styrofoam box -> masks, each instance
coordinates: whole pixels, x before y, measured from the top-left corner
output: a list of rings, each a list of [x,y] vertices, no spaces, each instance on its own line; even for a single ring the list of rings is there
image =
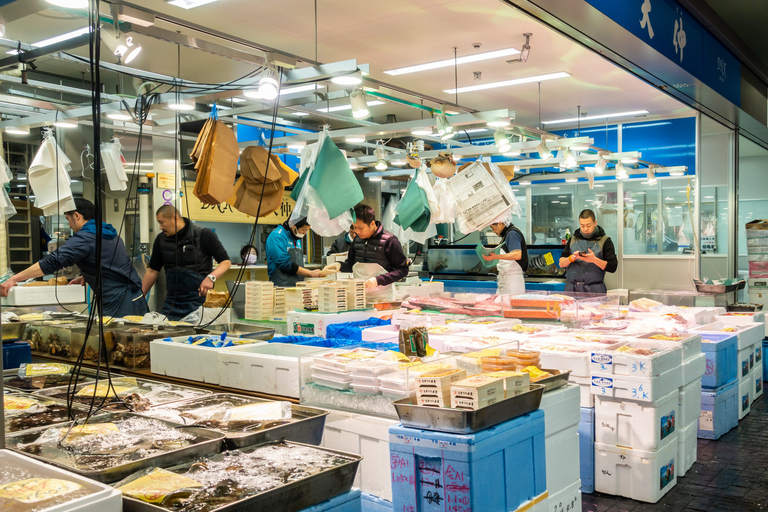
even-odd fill
[[[69,502],[45,509],[45,512],[122,512],[122,493],[109,486],[43,463],[7,450],[0,450],[0,467],[11,462],[24,467],[45,478],[54,478],[67,480],[78,484],[94,492],[93,493]]]
[[[297,335],[326,337],[326,326],[333,324],[361,321],[373,317],[381,317],[393,313],[390,311],[379,311],[371,309],[371,310],[334,313],[322,313],[306,312],[288,311],[288,335]]]
[[[580,462],[581,493],[594,493],[594,459],[595,413],[594,408],[581,407],[581,419],[579,426]]]
[[[592,391],[591,386],[591,376],[576,376],[572,374],[569,377],[569,384],[574,384],[579,386],[580,394],[580,407],[585,408],[593,408],[595,403],[594,398],[595,396]]]
[[[363,456],[356,475],[354,485],[364,492],[392,501],[390,459],[388,430],[390,426],[398,424],[397,420],[388,419],[353,413],[332,410],[326,418],[324,433],[321,445],[326,448],[355,453]]]
[[[381,326],[371,327],[361,330],[361,338],[363,342],[378,342],[397,341],[399,334],[399,327],[394,325],[383,325]]]
[[[28,287],[20,286],[15,286],[10,289],[7,297],[2,298],[2,306],[35,306],[51,304],[62,304],[85,303],[85,287],[74,285],[61,285],[59,286],[32,286]]]
[[[765,319],[763,311],[756,311],[758,312],[742,313],[733,313],[720,315],[716,316],[714,321],[720,322],[726,324],[742,324],[763,323]]]
[[[763,362],[759,363],[761,364],[755,366],[752,372],[752,381],[754,385],[753,401],[763,395]]]
[[[755,354],[754,359],[754,363],[755,367],[758,364],[762,364],[763,357],[762,344],[762,340],[761,343],[758,343],[753,346]]]
[[[580,405],[579,386],[571,384],[543,393],[539,408],[545,411],[545,436],[549,437],[561,431],[578,425],[580,421]],[[549,486],[547,490],[552,490]]]
[[[679,367],[682,360],[682,348],[674,348],[674,349],[658,353],[651,356],[645,356],[629,353],[610,350],[593,350],[590,355],[590,368],[592,373],[606,373],[618,375],[625,375],[649,378],[661,375],[661,374]],[[643,342],[637,340],[636,344],[642,348]],[[648,343],[648,346],[658,346],[658,343]]]
[[[696,381],[701,382],[701,379],[705,373],[706,369],[706,355],[702,353],[696,357],[687,361],[682,364],[682,385],[684,386]]]
[[[543,368],[555,368],[564,371],[570,370],[572,375],[583,376],[588,376],[591,370],[589,354],[592,349],[604,348],[605,345],[593,343],[569,343],[564,341],[556,340],[549,341],[538,339],[530,339],[523,344],[530,350],[536,350],[540,352],[540,361]],[[584,348],[582,352],[570,352],[541,349],[548,345],[560,345],[578,347],[579,349]]]
[[[679,392],[675,390],[664,397],[654,402],[640,402],[626,401],[614,398],[597,396],[595,404],[595,442],[604,444],[648,451],[654,451],[671,442],[675,437],[676,426],[679,416],[678,408]]]
[[[761,342],[765,335],[765,327],[760,324],[725,324],[721,322],[716,322],[693,328],[688,330],[691,333],[734,334],[737,336],[739,350],[755,344]],[[722,331],[727,328],[732,328],[737,331]]]
[[[678,478],[683,477],[692,466],[697,459],[697,436],[698,420],[694,421],[683,428],[679,429],[678,436],[678,456],[675,468]]]
[[[360,489],[353,489],[316,505],[303,509],[298,512],[361,512],[362,502]]]
[[[706,359],[706,367],[704,376],[702,378],[702,387],[712,388],[714,389],[720,387],[737,378],[737,340],[736,336],[704,335],[702,338],[702,350],[704,351]]]
[[[556,493],[550,493],[547,502],[549,512],[576,512],[582,510],[581,480],[577,480],[565,488]]]
[[[754,362],[754,355],[752,346],[749,346],[737,351],[737,375],[740,382],[751,379],[750,368],[750,359]]]
[[[545,436],[546,474],[547,490],[551,493],[556,493],[570,485],[580,477],[578,427],[581,414],[579,392],[578,386],[569,385],[543,394],[540,406],[545,415]]]
[[[702,325],[708,324],[716,321],[716,317],[725,313],[726,309],[722,307],[680,307],[680,308],[684,314],[693,314],[697,324]]]
[[[636,450],[595,443],[595,490],[607,494],[625,497],[639,501],[655,503],[671,489],[677,482],[675,471],[678,447],[676,440],[677,434],[673,434],[676,441],[669,443],[659,450],[655,452]]]
[[[738,411],[739,407],[738,392],[738,381],[734,380],[714,390],[703,390],[701,394],[701,411],[698,426],[698,437],[705,439],[717,439],[738,425]]]
[[[677,368],[651,378],[617,375],[606,373],[593,373],[591,377],[591,392],[596,395],[648,402],[652,402],[660,399],[677,390],[681,385],[682,372]]]
[[[702,352],[701,343],[701,337],[699,333],[695,333],[690,330],[683,336],[683,340],[678,341],[654,340],[651,336],[660,334],[663,335],[668,335],[662,332],[653,332],[643,335],[637,337],[641,340],[651,340],[657,342],[668,344],[678,344],[682,349],[682,363],[697,356]]]
[[[744,381],[740,381],[738,387],[739,390],[738,399],[739,414],[738,415],[739,420],[743,419],[751,410],[751,405],[753,396],[754,388],[751,378]]]
[[[221,386],[298,398],[300,389],[299,380],[299,357],[326,350],[322,348],[279,343],[261,344],[235,347],[220,351],[218,361]],[[309,372],[309,358],[307,364],[306,372]]]
[[[699,419],[701,410],[701,397],[702,385],[701,380],[696,380],[683,386],[679,389],[678,414],[677,421],[679,425],[687,425]]]
[[[151,373],[213,384],[220,384],[220,366],[218,362],[218,354],[227,348],[206,347],[184,343],[189,337],[185,336],[170,339],[171,341],[160,339],[150,342]],[[250,345],[257,345],[266,344],[266,341],[254,340]]]

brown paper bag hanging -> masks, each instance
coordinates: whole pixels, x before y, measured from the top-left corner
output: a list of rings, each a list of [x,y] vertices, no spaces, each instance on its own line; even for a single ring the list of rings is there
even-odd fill
[[[237,172],[237,163],[240,156],[238,144],[234,132],[220,121],[216,121],[212,147],[211,164],[209,170],[209,178],[207,191],[208,195],[212,197],[216,204],[226,201],[231,195],[234,189]]]

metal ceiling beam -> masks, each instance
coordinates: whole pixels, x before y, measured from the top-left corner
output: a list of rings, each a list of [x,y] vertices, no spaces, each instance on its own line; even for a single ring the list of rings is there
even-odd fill
[[[77,48],[90,44],[91,33],[87,33],[70,39],[42,47],[22,52],[16,55],[0,59],[0,69],[17,66],[19,63],[32,61],[36,59],[50,54]]]
[[[88,89],[83,89],[52,83],[34,80],[28,80],[26,84],[22,82],[22,78],[8,75],[0,74],[0,82],[5,82],[28,86],[67,94],[71,94],[81,96],[91,96],[92,92]],[[101,95],[103,99],[114,101],[118,101],[124,98],[123,97],[116,95],[102,93]]]

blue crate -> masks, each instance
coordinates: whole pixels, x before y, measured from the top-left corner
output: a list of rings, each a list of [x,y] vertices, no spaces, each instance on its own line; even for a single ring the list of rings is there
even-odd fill
[[[762,347],[763,355],[762,359],[763,361],[763,380],[768,382],[768,361],[765,356],[768,356],[768,339],[764,339],[762,343]]]
[[[707,439],[717,439],[738,425],[739,404],[738,379],[715,390],[703,390],[701,412],[698,429],[698,438]]]
[[[432,510],[471,510],[487,512],[505,512],[516,508],[546,491],[545,432],[544,411],[538,410],[531,413],[474,434],[459,435],[413,429],[396,425],[389,428],[392,480],[393,509],[397,511],[407,510],[417,512]]]
[[[22,363],[31,363],[31,346],[25,342],[20,342],[16,343],[6,343],[2,344],[3,358],[3,369],[10,369],[19,368]]]
[[[737,336],[733,335],[702,334],[702,350],[706,356],[706,368],[704,376],[702,378],[702,387],[714,389],[724,385],[736,378],[738,366],[737,359],[737,354],[738,350],[737,346],[738,340]]]
[[[362,512],[361,490],[353,488],[349,491],[317,505],[303,509],[301,512]]]
[[[392,502],[386,500],[368,493],[362,493],[362,512],[393,512],[393,506]]]
[[[595,450],[594,448],[595,436],[595,409],[592,407],[581,407],[581,417],[578,430],[579,435],[580,463],[581,493],[594,493]]]

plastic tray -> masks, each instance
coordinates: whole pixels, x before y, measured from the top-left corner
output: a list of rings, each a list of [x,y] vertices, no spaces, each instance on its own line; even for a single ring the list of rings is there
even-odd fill
[[[311,375],[314,377],[318,377],[322,379],[327,379],[334,380],[340,382],[352,382],[353,379],[351,373],[347,372],[341,372],[318,366],[313,365],[310,366],[311,370]]]
[[[352,383],[352,388],[355,393],[364,394],[376,395],[380,394],[380,386],[371,386],[356,384]]]
[[[406,427],[459,434],[469,434],[483,430],[526,414],[539,408],[545,386],[540,384],[531,384],[530,390],[515,397],[506,399],[475,411],[421,406],[416,405],[416,397],[410,397],[398,400],[393,402],[402,425]]]
[[[318,385],[327,387],[338,390],[349,390],[351,387],[351,380],[348,382],[341,382],[341,381],[313,376],[314,383]]]
[[[548,372],[554,374],[551,376],[532,383],[544,386],[544,392],[549,392],[564,386],[567,385],[571,372],[570,370],[564,371],[549,369],[542,369],[542,371]]]

